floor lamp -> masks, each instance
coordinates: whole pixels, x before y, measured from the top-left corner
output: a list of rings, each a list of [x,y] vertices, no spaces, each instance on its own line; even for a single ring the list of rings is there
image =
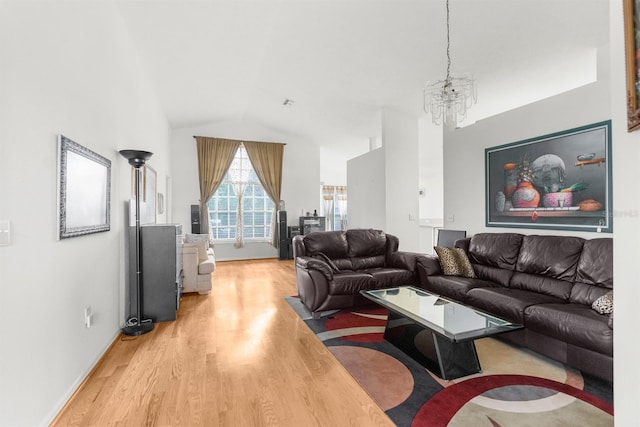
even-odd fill
[[[141,169],[149,158],[154,154],[150,152],[135,150],[121,150],[120,154],[127,159],[130,165],[134,167],[135,171],[135,186],[136,190],[135,195],[135,225],[136,275],[136,301],[137,305],[136,320],[134,324],[128,324],[121,329],[124,335],[135,336],[144,334],[153,330],[154,326],[153,321],[144,321],[141,319],[142,315],[141,308],[141,292],[142,274],[140,262],[141,243],[140,234],[140,210],[141,188],[140,181]]]

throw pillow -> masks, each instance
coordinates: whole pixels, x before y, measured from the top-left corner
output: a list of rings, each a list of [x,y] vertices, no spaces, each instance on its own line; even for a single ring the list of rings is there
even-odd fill
[[[444,275],[463,276],[461,277],[475,278],[476,276],[472,266],[464,250],[460,248],[453,248],[437,247],[433,247],[438,255],[441,267]]]
[[[591,308],[600,314],[609,314],[613,313],[613,291],[609,291],[594,301]]]

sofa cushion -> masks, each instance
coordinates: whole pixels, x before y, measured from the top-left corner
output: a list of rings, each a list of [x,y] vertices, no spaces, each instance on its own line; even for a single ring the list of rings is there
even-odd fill
[[[571,282],[552,278],[543,275],[515,272],[509,284],[509,288],[525,290],[555,297],[563,301],[568,301],[570,296],[573,285]]]
[[[472,289],[467,292],[467,303],[486,312],[502,317],[515,322],[524,323],[525,315],[525,311],[529,306],[546,303],[549,304],[563,302],[559,299],[551,296],[519,289],[500,288],[476,288]]]
[[[378,256],[359,257],[355,257],[351,259],[352,265],[352,269],[357,271],[358,270],[362,270],[372,268],[381,268],[385,266],[385,255],[376,255]]]
[[[379,268],[367,269],[361,272],[370,274],[375,280],[378,288],[386,288],[404,285],[415,285],[416,283],[415,276],[411,271],[403,269],[384,267],[386,268]]]
[[[599,238],[585,241],[580,259],[578,263],[575,283],[572,289],[569,301],[590,306],[599,298],[613,288],[613,240],[610,238]]]
[[[600,314],[609,314],[613,313],[613,291],[609,291],[593,302],[591,308]]]
[[[507,287],[515,271],[495,267],[478,264],[472,264],[477,278],[490,282],[493,282],[500,286]]]
[[[576,282],[605,287],[611,289],[613,288],[613,239],[609,238],[599,238],[585,241],[581,255],[578,264],[577,269]]]
[[[610,289],[603,287],[595,285],[590,285],[582,283],[577,282],[572,286],[570,297],[568,302],[584,304],[584,305],[591,306],[597,299],[601,297],[605,294],[610,291]]]
[[[348,250],[346,236],[343,231],[331,231],[327,232],[316,232],[305,235],[303,239],[305,250],[307,256],[313,256],[318,253],[323,253],[327,256],[332,259],[347,258],[348,254]]]
[[[332,261],[339,271],[350,270],[354,270],[353,265],[351,258],[343,258],[337,259],[333,258]]]
[[[346,238],[348,245],[349,257],[367,257],[381,255],[385,255],[387,240],[386,235],[382,230],[364,229],[352,229],[346,231]]]
[[[358,294],[360,290],[364,290],[377,289],[378,287],[376,281],[372,275],[364,272],[352,271],[341,271],[341,272],[333,275],[333,279],[329,284],[329,294],[334,295],[349,295]]]
[[[434,249],[438,255],[440,264],[444,275],[457,276],[472,278],[476,277],[475,273],[467,256],[463,250],[459,248],[448,248],[436,246]]]
[[[613,352],[613,331],[608,325],[608,316],[603,316],[597,313],[589,307],[582,304],[566,303],[568,304],[543,304],[528,307],[525,313],[525,324],[528,329],[566,342],[574,345],[612,356]]]
[[[478,264],[510,270],[514,269],[518,256],[522,241],[523,235],[514,233],[480,233],[473,236],[469,243],[469,258],[472,264]]]
[[[540,275],[571,282],[575,279],[576,269],[585,240],[577,237],[528,235],[530,236],[524,236],[522,243],[516,266],[517,271],[536,275]]]
[[[516,270],[508,286],[511,288],[532,291],[556,297],[568,301],[570,296],[578,260],[585,240],[577,237],[555,236],[545,236],[531,235],[524,237],[516,266]]]

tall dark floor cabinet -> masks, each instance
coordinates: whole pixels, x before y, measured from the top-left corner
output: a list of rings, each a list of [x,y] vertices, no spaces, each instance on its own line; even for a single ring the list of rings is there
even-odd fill
[[[182,285],[182,224],[151,224],[142,226],[140,231],[141,247],[140,255],[142,276],[141,291],[141,304],[142,318],[151,319],[155,322],[175,320],[180,300]],[[130,283],[135,283],[135,268],[130,268]],[[136,298],[135,292],[130,292],[131,306],[135,308]],[[130,247],[135,244],[135,230],[129,234],[133,236],[133,244],[130,238]],[[135,260],[128,265],[135,266]],[[129,251],[131,256],[136,254]]]

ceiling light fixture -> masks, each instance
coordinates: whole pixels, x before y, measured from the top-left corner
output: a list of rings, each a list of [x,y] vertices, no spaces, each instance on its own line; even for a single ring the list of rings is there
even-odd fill
[[[477,102],[477,89],[475,80],[470,75],[463,75],[451,76],[450,71],[451,66],[450,45],[449,0],[446,0],[447,57],[447,72],[445,80],[431,81],[427,82],[423,94],[423,106],[425,113],[432,113],[432,119],[434,124],[439,125],[443,122],[450,129],[456,129],[458,122],[466,119],[467,109]]]

